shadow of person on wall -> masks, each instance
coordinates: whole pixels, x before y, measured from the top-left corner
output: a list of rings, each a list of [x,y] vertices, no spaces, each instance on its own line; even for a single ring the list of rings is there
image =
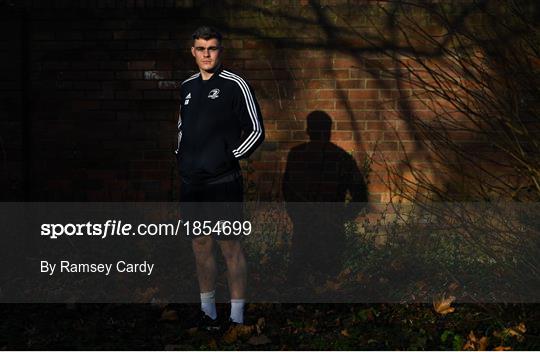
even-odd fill
[[[293,147],[289,152],[282,185],[282,190],[288,214],[293,224],[292,243],[287,278],[288,285],[296,286],[316,278],[312,283],[323,283],[330,279],[335,278],[341,270],[343,253],[346,245],[344,224],[356,218],[360,207],[354,206],[354,202],[367,202],[367,192],[366,183],[353,157],[331,141],[332,119],[325,111],[313,111],[307,117],[307,131],[310,141]]]

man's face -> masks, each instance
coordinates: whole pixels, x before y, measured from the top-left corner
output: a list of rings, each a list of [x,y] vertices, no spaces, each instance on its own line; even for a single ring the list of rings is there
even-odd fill
[[[195,39],[194,45],[191,49],[192,54],[194,57],[199,68],[204,71],[211,72],[218,67],[221,61],[221,54],[222,50],[220,44],[218,40],[213,38],[208,40],[202,39]]]

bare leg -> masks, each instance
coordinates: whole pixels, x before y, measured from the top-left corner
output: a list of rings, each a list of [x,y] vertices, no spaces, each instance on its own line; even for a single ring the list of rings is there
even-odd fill
[[[213,251],[213,244],[214,240],[208,236],[200,236],[197,238],[192,240],[192,246],[195,256],[198,280],[199,282],[200,292],[209,292],[215,290],[215,281],[217,269],[215,257]]]
[[[246,285],[247,267],[245,258],[240,241],[232,240],[234,241],[218,241],[219,244],[227,265],[228,281],[231,299],[245,299]]]

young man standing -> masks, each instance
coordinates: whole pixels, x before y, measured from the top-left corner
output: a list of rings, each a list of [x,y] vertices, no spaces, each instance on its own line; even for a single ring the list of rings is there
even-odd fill
[[[205,26],[197,29],[192,35],[193,43],[191,52],[200,71],[183,81],[180,88],[181,102],[178,126],[178,143],[176,152],[182,181],[180,195],[180,203],[221,202],[237,205],[240,209],[243,198],[243,180],[238,160],[248,157],[264,140],[264,129],[259,106],[251,88],[244,79],[222,67],[222,36],[217,30]],[[246,262],[238,236],[217,235],[213,232],[211,236],[192,236],[192,246],[195,256],[201,301],[201,311],[197,323],[197,327],[208,330],[219,330],[215,301],[216,260],[213,249],[214,245],[218,243],[227,266],[231,306],[230,324],[243,324],[246,284]],[[197,212],[195,216],[209,216]],[[208,219],[192,219],[203,221]]]

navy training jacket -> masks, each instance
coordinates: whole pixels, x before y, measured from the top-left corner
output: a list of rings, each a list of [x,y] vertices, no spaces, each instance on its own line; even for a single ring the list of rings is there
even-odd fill
[[[187,183],[208,183],[240,170],[238,160],[249,156],[264,140],[264,127],[259,105],[251,88],[244,79],[237,75],[220,67],[209,80],[204,81],[199,73],[193,75],[181,83],[180,92],[181,100],[178,124],[178,140],[176,154],[182,180]]]

